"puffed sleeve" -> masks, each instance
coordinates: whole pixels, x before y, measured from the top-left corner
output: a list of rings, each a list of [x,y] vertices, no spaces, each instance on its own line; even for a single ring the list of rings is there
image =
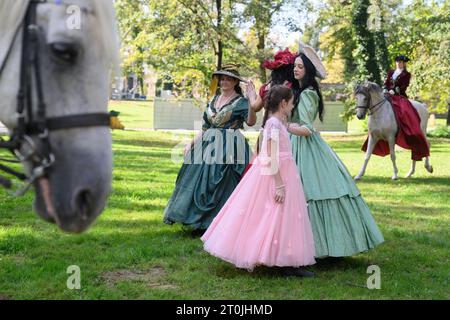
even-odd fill
[[[267,92],[267,84],[265,84],[262,86],[261,87],[259,91],[259,94],[260,98],[264,100],[265,97]]]
[[[246,122],[248,118],[248,117],[249,102],[247,98],[241,97],[237,103],[236,107],[234,110],[235,115],[239,118],[241,118],[243,122]]]
[[[306,128],[312,133],[315,131],[314,126],[314,122],[316,118],[318,110],[319,102],[319,97],[315,90],[306,89],[308,90],[303,91],[300,97],[299,106],[298,105],[299,123],[300,125]]]
[[[282,129],[279,122],[274,119],[275,118],[270,118],[266,123],[264,127],[264,137],[266,141],[271,140],[269,139],[275,140],[279,140],[280,130]]]
[[[392,71],[390,70],[389,70],[386,77],[384,84],[384,89],[389,90],[390,83],[392,75]]]
[[[208,105],[203,115],[203,122],[202,129],[203,131],[207,131],[210,127],[211,129],[211,124],[208,117],[208,111],[209,105]]]
[[[260,156],[261,165],[266,166],[270,166],[271,162],[271,157],[272,149],[269,149],[269,141],[271,141],[272,148],[278,144],[279,140],[281,127],[278,121],[274,118],[270,118],[266,123],[264,127],[263,136],[263,143],[262,141]]]

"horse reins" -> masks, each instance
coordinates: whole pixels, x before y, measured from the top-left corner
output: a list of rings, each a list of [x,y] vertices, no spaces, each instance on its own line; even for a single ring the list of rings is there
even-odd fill
[[[85,127],[110,126],[110,115],[106,113],[98,113],[80,114],[51,118],[46,118],[46,106],[43,93],[39,54],[39,44],[40,29],[37,23],[37,5],[48,2],[46,0],[30,0],[24,19],[20,76],[20,84],[17,96],[17,125],[10,137],[9,141],[4,141],[0,136],[0,148],[6,149],[12,152],[18,160],[0,159],[2,161],[19,163],[25,161],[30,161],[32,165],[31,175],[19,172],[9,167],[0,164],[0,170],[21,180],[26,182],[24,188],[18,191],[15,195],[23,195],[37,179],[45,176],[55,161],[55,157],[52,152],[48,132],[60,130]],[[0,176],[0,184],[9,190],[12,186],[12,180]],[[37,103],[37,112],[33,115],[33,107]],[[34,94],[38,101],[33,102]],[[38,140],[30,138],[36,136]]]
[[[360,90],[356,93],[360,93],[364,95],[367,99],[368,100],[367,105],[363,106],[357,106],[356,109],[367,109],[369,113],[369,115],[371,115],[376,111],[377,107],[381,106],[386,100],[386,98],[383,98],[381,101],[374,105],[372,105],[372,99],[370,93],[363,90]]]

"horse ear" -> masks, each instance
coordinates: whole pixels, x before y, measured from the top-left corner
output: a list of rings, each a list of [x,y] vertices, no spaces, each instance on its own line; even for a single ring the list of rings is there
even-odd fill
[[[355,88],[355,94],[361,93],[363,91],[364,85],[363,83],[356,83]]]
[[[379,86],[378,85],[378,84],[371,82],[370,81],[369,86],[368,88],[373,91],[377,92],[381,90]]]

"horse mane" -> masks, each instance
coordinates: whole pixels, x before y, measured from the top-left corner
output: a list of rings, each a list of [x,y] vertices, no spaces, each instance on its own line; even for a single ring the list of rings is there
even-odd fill
[[[23,18],[24,14],[30,0],[16,1],[18,0],[2,0],[0,3],[0,30],[2,30],[2,36],[12,31],[11,26],[20,24],[20,22]]]
[[[100,1],[93,1],[94,15],[98,24],[98,30],[100,31],[101,39],[98,39],[102,44],[106,59],[117,69],[119,65],[119,39],[114,7],[113,0],[102,0]],[[26,10],[30,0],[0,0],[0,29],[2,34],[0,42],[0,66],[5,55],[13,40],[17,30],[22,24]],[[63,3],[72,4],[76,4],[76,1],[63,1]]]
[[[0,70],[1,70],[7,58],[9,50],[20,27],[26,11],[27,5],[28,7],[29,0],[20,1],[12,0],[2,0],[0,3],[0,28],[1,32],[0,43]]]
[[[374,91],[378,93],[382,93],[382,91],[379,85],[373,82],[366,82],[366,86],[367,86],[369,90]]]
[[[371,82],[367,81],[363,84],[360,84],[356,85],[354,92],[356,94],[360,94],[369,95],[371,91],[373,91],[377,93],[382,93],[382,91],[379,85],[378,84]]]

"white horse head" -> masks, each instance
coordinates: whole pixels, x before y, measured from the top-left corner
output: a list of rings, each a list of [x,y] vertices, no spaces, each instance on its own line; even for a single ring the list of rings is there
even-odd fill
[[[382,99],[382,91],[380,87],[376,83],[370,82],[365,82],[364,84],[360,84],[355,87],[354,93],[357,104],[356,111],[357,118],[360,120],[364,120],[368,112],[373,106],[372,102],[381,101]]]
[[[113,5],[113,1],[63,0],[48,0],[37,5],[36,23],[39,31],[38,49],[43,99],[46,104],[46,118],[57,118],[85,114],[107,113],[111,66],[117,66],[118,58],[118,44]],[[90,126],[50,131],[49,144],[55,160],[45,175],[33,183],[36,192],[35,209],[41,217],[47,221],[57,223],[60,228],[68,232],[83,232],[103,210],[111,189],[112,173],[112,146],[110,130],[105,126]],[[12,133],[18,127],[17,108],[20,83],[21,58],[24,18],[31,0],[1,0],[0,5],[0,28],[2,35],[0,42],[0,121],[4,123]],[[32,109],[36,112],[36,78],[31,76],[33,103]],[[33,164],[29,161],[24,161],[25,170],[29,175]],[[32,139],[39,144],[39,137],[31,135]]]

